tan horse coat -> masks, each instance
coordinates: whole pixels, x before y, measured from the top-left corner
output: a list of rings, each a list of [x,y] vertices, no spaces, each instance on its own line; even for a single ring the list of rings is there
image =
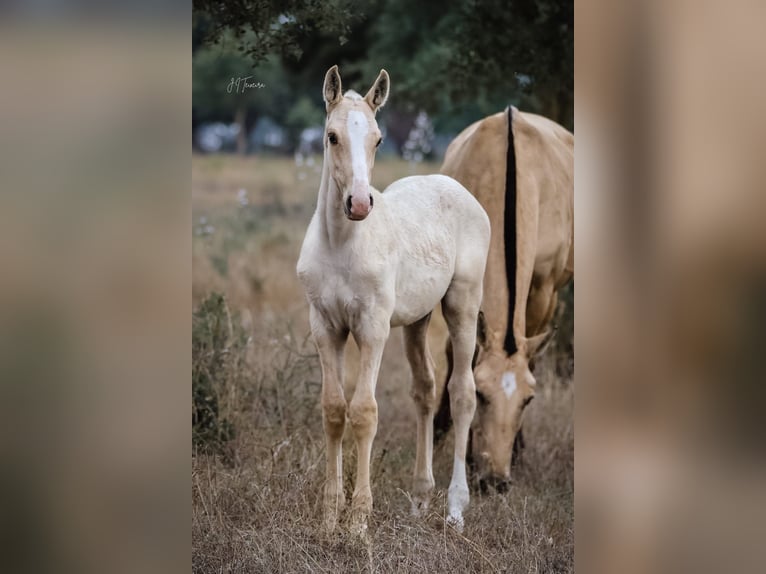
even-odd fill
[[[557,305],[557,291],[573,277],[574,265],[573,216],[573,171],[574,135],[551,120],[511,108],[516,170],[516,254],[506,252],[505,224],[506,170],[508,143],[508,111],[497,113],[469,126],[449,146],[442,169],[443,173],[459,181],[474,195],[489,214],[492,234],[484,282],[482,310],[483,314],[475,373],[480,402],[473,430],[474,461],[479,465],[480,475],[505,481],[509,478],[511,447],[520,426],[523,409],[534,394],[534,379],[527,367],[545,338]],[[509,292],[505,261],[507,256],[516,256],[516,282],[513,325],[509,325]],[[512,328],[518,351],[509,357],[503,346],[508,328]]]

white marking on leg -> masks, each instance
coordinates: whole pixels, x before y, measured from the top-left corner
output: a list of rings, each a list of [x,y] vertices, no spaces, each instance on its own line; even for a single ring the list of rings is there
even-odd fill
[[[463,525],[463,519],[462,512],[468,506],[469,500],[469,494],[467,482],[465,461],[455,455],[452,477],[448,493],[448,522],[460,531],[462,531]]]
[[[352,162],[353,179],[356,181],[368,182],[368,169],[365,151],[365,139],[369,130],[368,120],[362,112],[354,110],[348,113],[347,122],[347,130],[349,138]]]
[[[502,388],[507,397],[511,397],[511,396],[517,388],[517,384],[515,375],[512,371],[508,371],[503,374],[502,378],[501,383]]]

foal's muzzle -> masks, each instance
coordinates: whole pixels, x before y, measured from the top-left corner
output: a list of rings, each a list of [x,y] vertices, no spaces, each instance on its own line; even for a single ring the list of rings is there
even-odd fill
[[[343,205],[345,214],[350,220],[357,221],[365,219],[371,211],[374,203],[372,194],[366,194],[368,196],[351,194],[347,196],[347,198]]]

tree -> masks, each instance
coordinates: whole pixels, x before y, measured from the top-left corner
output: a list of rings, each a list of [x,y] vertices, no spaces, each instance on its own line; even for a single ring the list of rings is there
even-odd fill
[[[256,66],[272,55],[288,56],[298,60],[303,54],[303,42],[313,33],[325,33],[336,37],[341,44],[345,43],[353,25],[363,20],[368,2],[351,0],[236,0],[229,1],[210,0],[193,0],[194,28],[197,40],[203,44],[214,44],[229,33],[242,40],[242,50]]]
[[[298,128],[296,117],[309,117],[309,102],[321,107],[320,85],[325,70],[335,63],[341,65],[345,88],[371,81],[383,67],[392,75],[392,102],[384,112],[392,118],[413,117],[421,108],[434,117],[436,130],[454,133],[479,118],[495,112],[512,103],[525,110],[541,113],[573,129],[573,0],[387,0],[331,0],[325,3],[312,0],[240,0],[232,1],[194,0],[193,53],[217,44],[235,41],[244,66],[277,65],[277,58],[289,89],[276,105],[296,106],[299,97],[305,100],[292,116],[294,130]]]
[[[484,0],[463,2],[461,7],[462,17],[454,41],[461,49],[453,52],[454,73],[466,97],[476,96],[476,86],[482,86],[490,92],[505,92],[514,94],[535,110],[571,129],[573,125],[573,46],[574,41],[573,0]]]
[[[384,66],[391,73],[393,96],[434,113],[455,117],[471,116],[475,119],[494,112],[512,102],[531,111],[542,113],[571,129],[573,93],[573,0],[427,0],[416,3],[405,0],[386,0],[372,26],[367,54],[357,64],[368,76]]]

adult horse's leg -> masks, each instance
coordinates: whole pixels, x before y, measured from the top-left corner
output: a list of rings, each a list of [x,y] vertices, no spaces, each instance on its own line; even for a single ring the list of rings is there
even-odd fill
[[[427,331],[431,316],[430,312],[426,317],[404,328],[404,341],[406,355],[411,368],[413,377],[411,394],[416,406],[417,425],[416,454],[412,493],[412,512],[417,515],[428,508],[431,492],[435,485],[432,469],[433,445],[433,421],[435,406],[435,385],[434,364],[428,348],[427,339]]]
[[[460,280],[456,276],[442,301],[444,315],[448,326],[453,349],[453,371],[448,384],[450,400],[450,408],[455,430],[454,464],[452,477],[448,493],[448,522],[461,531],[463,526],[463,513],[469,502],[469,495],[466,472],[466,456],[468,436],[476,405],[475,384],[472,369],[472,359],[475,351],[477,318],[481,300],[481,283],[471,279]]]
[[[311,306],[310,317],[312,333],[319,353],[322,372],[322,399],[323,421],[326,443],[326,480],[324,494],[324,527],[329,533],[336,527],[339,513],[345,505],[345,496],[343,491],[342,468],[342,441],[344,432],[346,415],[346,403],[343,388],[344,349],[348,333],[337,333],[327,328],[318,312]]]
[[[381,359],[389,331],[388,318],[384,321],[371,321],[369,326],[354,332],[354,336],[360,351],[360,366],[359,375],[355,391],[349,406],[349,416],[357,446],[357,471],[355,488],[352,499],[351,518],[351,532],[364,537],[367,527],[367,519],[372,510],[372,497],[370,483],[370,463],[372,443],[377,430],[378,414],[377,403],[375,399],[375,390]]]
[[[546,277],[538,280],[534,278],[531,284],[527,301],[526,316],[526,328],[527,336],[531,336],[543,332],[550,323],[556,308],[557,296],[554,283],[551,278]]]

